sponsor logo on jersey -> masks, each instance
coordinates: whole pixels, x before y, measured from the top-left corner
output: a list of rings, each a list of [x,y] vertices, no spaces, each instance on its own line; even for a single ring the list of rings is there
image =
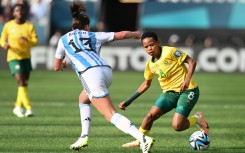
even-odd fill
[[[176,50],[174,54],[178,59],[182,54],[179,50]]]

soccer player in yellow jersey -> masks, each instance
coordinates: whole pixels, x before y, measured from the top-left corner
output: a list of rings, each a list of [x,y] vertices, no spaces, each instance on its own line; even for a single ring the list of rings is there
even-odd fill
[[[161,46],[157,36],[154,32],[144,32],[141,38],[141,41],[146,52],[148,54],[151,56],[147,62],[145,68],[144,76],[145,80],[138,89],[131,97],[124,101],[119,104],[119,108],[123,110],[128,106],[138,97],[146,91],[150,86],[154,75],[158,76],[158,81],[163,91],[163,93],[155,100],[154,104],[149,111],[145,117],[142,122],[139,130],[144,134],[148,134],[152,126],[154,121],[170,111],[175,108],[175,112],[172,121],[172,128],[177,131],[182,131],[187,129],[196,124],[197,124],[201,131],[208,133],[209,128],[207,123],[204,118],[203,113],[199,112],[192,116],[188,117],[191,111],[195,105],[198,100],[199,96],[199,89],[197,84],[192,77],[196,66],[196,61],[190,57],[178,48],[166,46]],[[137,140],[121,145],[124,147],[138,147],[141,143]],[[187,69],[185,63],[189,64]]]
[[[13,111],[14,114],[19,117],[29,116],[33,116],[32,108],[28,94],[27,88],[31,70],[32,70],[31,63],[31,55],[30,50],[31,46],[36,46],[38,43],[37,35],[34,28],[33,24],[26,20],[25,7],[21,4],[16,4],[13,8],[13,15],[14,19],[7,22],[4,26],[2,31],[0,43],[3,48],[8,51],[7,56],[7,61],[9,64],[10,70],[12,75],[15,76],[18,85],[18,89],[17,98],[15,103],[15,107]],[[22,105],[26,109],[25,113],[22,107]]]

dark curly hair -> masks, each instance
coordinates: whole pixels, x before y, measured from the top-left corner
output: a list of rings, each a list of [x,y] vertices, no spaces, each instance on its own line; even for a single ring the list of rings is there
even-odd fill
[[[23,11],[23,20],[27,20],[26,19],[28,15],[28,12],[26,11],[28,11],[25,5],[24,4],[20,4],[18,3],[14,5],[11,9],[12,14],[11,18],[14,19],[15,17],[14,18],[13,13],[15,9],[15,8],[20,7]]]
[[[158,41],[158,38],[156,33],[152,32],[144,32],[141,37],[141,41],[146,38],[149,37],[153,38],[155,41]]]

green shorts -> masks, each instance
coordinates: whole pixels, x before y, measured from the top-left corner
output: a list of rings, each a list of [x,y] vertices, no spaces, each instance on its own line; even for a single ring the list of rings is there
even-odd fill
[[[31,60],[29,59],[25,59],[21,60],[11,60],[9,63],[10,70],[12,75],[24,73],[30,73],[32,70]]]
[[[186,117],[188,117],[193,108],[198,100],[199,96],[199,89],[197,86],[197,88],[189,90],[186,90],[180,94],[176,92],[172,91],[167,92],[163,93],[158,97],[154,103],[154,106],[156,106],[161,109],[164,113],[164,114],[170,111],[174,108],[176,108],[176,112],[185,116]]]

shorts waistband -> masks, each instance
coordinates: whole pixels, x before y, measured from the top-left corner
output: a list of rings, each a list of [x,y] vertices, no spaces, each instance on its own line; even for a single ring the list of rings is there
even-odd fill
[[[93,66],[89,67],[83,71],[79,71],[78,74],[80,75],[87,71],[89,69],[97,67],[107,67],[112,68],[108,65],[95,65],[97,66]]]

